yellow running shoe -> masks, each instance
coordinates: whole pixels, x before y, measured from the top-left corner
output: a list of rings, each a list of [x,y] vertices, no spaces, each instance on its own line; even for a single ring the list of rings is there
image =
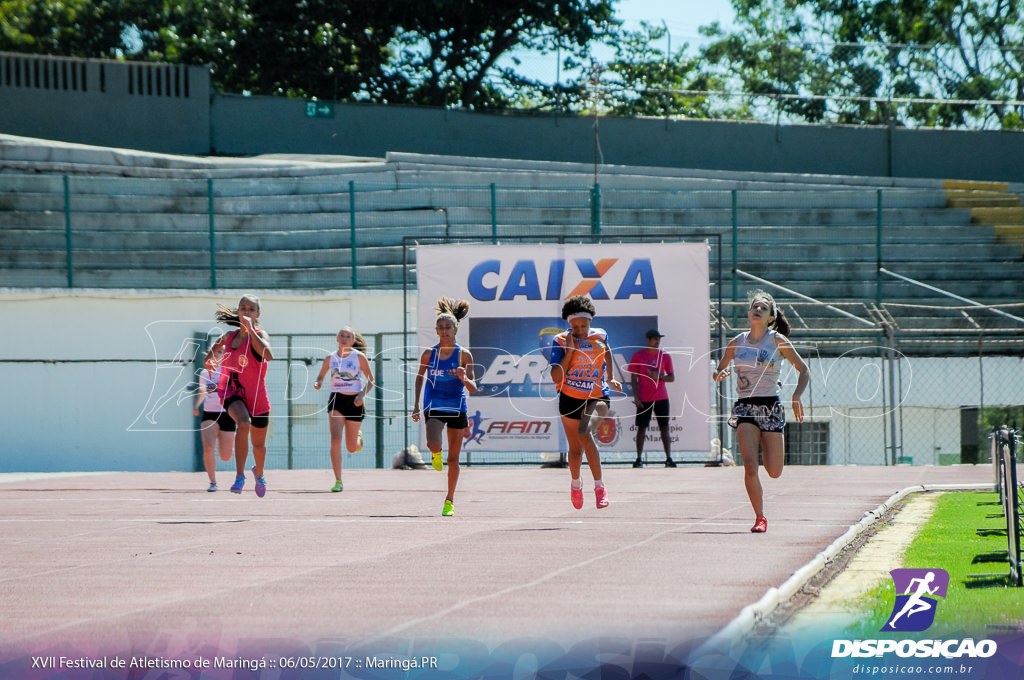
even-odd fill
[[[363,436],[361,430],[358,433],[358,442],[356,452],[360,452],[363,448]]]
[[[442,451],[437,452],[432,452],[432,464],[433,468],[437,471],[442,471],[443,467]]]
[[[442,515],[445,516],[454,516],[454,509],[452,501],[446,499],[443,506]]]

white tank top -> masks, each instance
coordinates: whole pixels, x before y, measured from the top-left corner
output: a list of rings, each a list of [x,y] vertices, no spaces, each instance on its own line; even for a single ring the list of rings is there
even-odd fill
[[[748,344],[748,332],[740,333],[735,347],[733,361],[736,377],[737,392],[739,397],[777,397],[779,393],[779,380],[783,358],[779,352],[776,344],[777,332],[770,329],[762,340],[755,344]]]
[[[203,403],[203,411],[208,412],[223,412],[224,410],[220,397],[217,392],[218,384],[221,376],[220,369],[211,373],[212,372],[205,368],[200,372],[199,388],[205,396]]]
[[[363,354],[353,347],[345,357],[341,357],[337,351],[330,355],[330,368],[329,368],[331,391],[346,394],[354,394],[360,392],[363,386],[362,372],[360,358]]]

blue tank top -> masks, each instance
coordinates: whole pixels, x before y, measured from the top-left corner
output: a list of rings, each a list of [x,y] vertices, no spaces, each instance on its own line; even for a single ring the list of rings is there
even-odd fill
[[[453,413],[467,412],[467,405],[465,387],[456,372],[460,364],[461,352],[461,346],[457,345],[448,359],[440,360],[438,353],[438,344],[432,348],[426,374],[426,383],[424,393],[424,411],[441,411]]]

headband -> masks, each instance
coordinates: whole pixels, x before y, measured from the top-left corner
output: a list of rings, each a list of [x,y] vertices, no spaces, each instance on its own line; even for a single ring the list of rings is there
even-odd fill
[[[438,314],[436,318],[435,322],[444,318],[450,319],[457,327],[458,323],[458,319],[452,314],[447,312],[443,312],[445,313]]]
[[[584,311],[569,314],[566,318],[567,322],[577,318],[585,318],[589,320],[593,319],[593,315]]]

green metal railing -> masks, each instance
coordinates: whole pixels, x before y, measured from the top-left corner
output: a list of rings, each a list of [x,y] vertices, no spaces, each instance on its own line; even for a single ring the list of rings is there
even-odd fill
[[[907,229],[922,224],[898,223],[900,201],[891,199],[914,189],[876,188],[782,191],[609,189],[600,184],[535,188],[491,184],[399,187],[329,178],[295,179],[286,186],[239,179],[167,180],[62,176],[63,262],[29,241],[12,246],[33,253],[18,260],[19,282],[27,279],[26,269],[36,268],[39,280],[26,285],[58,285],[55,275],[68,287],[242,287],[358,289],[398,287],[403,266],[402,239],[406,236],[487,238],[492,245],[511,237],[615,237],[665,234],[696,227],[711,235],[731,233],[725,244],[732,264],[731,302],[741,294],[737,271],[767,257],[758,226],[783,226],[760,214],[764,207],[807,212],[850,209],[840,218],[851,222],[812,225],[802,241],[822,246],[841,245],[873,246],[873,255],[862,249],[858,260],[836,255],[836,263],[865,265],[871,279],[876,304],[883,300],[886,279],[881,273],[895,245],[908,245]],[[35,220],[54,214],[42,198],[39,210],[21,210]],[[162,238],[163,248],[141,241],[149,231]],[[656,223],[626,222],[641,212]],[[854,236],[840,236],[846,226],[861,227]],[[958,237],[962,243],[980,244],[973,234]],[[944,198],[923,207],[944,210]],[[968,216],[961,227],[971,229]]]

